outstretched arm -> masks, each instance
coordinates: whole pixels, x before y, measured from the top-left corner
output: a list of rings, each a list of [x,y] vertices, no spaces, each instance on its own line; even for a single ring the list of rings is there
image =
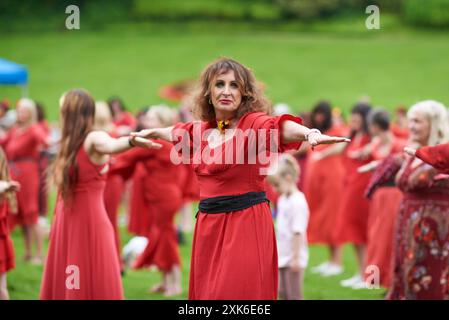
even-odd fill
[[[338,137],[330,136],[322,134],[316,129],[310,129],[295,122],[290,120],[286,120],[283,125],[281,135],[282,143],[286,143],[285,144],[293,142],[308,141],[312,147],[321,144],[330,144],[342,142],[350,142],[350,139],[342,137]]]
[[[113,154],[120,153],[129,149],[135,146],[146,148],[153,148],[157,149],[161,147],[161,145],[150,140],[140,137],[132,136],[134,137],[121,137],[116,139],[109,136],[106,132],[102,131],[93,131],[87,136],[86,141],[87,144],[93,147],[94,150],[99,154]]]
[[[167,141],[171,142],[172,140],[172,131],[174,127],[170,125],[170,127],[161,128],[145,129],[138,132],[131,132],[131,136],[136,137],[140,137],[150,139],[158,139]]]

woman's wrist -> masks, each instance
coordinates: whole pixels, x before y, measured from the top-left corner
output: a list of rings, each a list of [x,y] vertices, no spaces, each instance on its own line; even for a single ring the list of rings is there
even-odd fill
[[[310,128],[312,129],[308,129],[310,130],[304,134],[304,139],[305,141],[309,141],[310,136],[315,135],[313,134],[317,135],[321,135],[321,131],[315,128]]]
[[[129,136],[128,139],[128,143],[131,148],[135,147],[136,145],[134,143],[134,139],[133,141],[134,137],[133,136]]]

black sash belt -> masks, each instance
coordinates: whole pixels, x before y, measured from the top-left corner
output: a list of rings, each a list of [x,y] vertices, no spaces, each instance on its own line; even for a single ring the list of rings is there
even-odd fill
[[[270,202],[266,197],[266,192],[249,192],[244,194],[233,196],[222,196],[204,199],[200,201],[199,206],[199,211],[203,213],[211,214],[218,213],[225,213],[242,210],[263,202]]]

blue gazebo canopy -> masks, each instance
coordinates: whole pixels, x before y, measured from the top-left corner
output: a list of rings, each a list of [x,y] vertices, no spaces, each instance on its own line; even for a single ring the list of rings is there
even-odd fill
[[[16,63],[0,58],[0,84],[18,85],[23,86],[27,85],[28,79],[28,72],[25,66],[20,65]]]

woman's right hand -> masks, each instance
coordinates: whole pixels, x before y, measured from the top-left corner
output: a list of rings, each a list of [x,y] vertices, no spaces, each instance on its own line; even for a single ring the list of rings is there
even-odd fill
[[[139,137],[149,139],[160,139],[168,141],[172,141],[172,133],[173,127],[171,126],[172,127],[158,128],[144,129],[138,132],[131,132],[130,135],[134,137]]]

